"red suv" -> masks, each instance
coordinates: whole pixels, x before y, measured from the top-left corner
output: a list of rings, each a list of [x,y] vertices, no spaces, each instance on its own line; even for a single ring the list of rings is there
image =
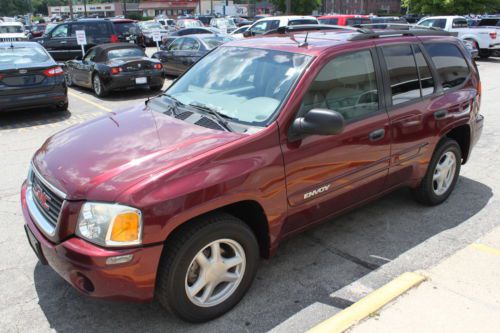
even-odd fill
[[[236,41],[223,45],[204,57],[174,83],[164,94],[141,105],[67,129],[49,138],[34,155],[28,177],[22,187],[21,198],[28,239],[42,263],[47,263],[78,290],[93,297],[140,301],[148,301],[156,297],[165,307],[185,320],[199,322],[220,316],[238,303],[250,286],[257,270],[259,258],[272,256],[283,239],[401,187],[410,187],[419,203],[438,205],[448,198],[456,184],[460,168],[470,157],[472,148],[481,134],[484,119],[479,113],[481,86],[477,69],[460,42],[437,31],[355,31],[349,30],[290,32],[282,35]]]

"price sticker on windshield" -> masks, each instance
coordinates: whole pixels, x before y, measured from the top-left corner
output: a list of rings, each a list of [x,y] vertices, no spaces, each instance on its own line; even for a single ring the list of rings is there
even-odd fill
[[[156,29],[154,30],[152,30],[152,38],[154,42],[160,42],[161,40],[161,34],[160,30]]]
[[[86,34],[85,35],[85,30],[77,30],[75,31],[76,35],[77,43],[79,45],[87,45]]]

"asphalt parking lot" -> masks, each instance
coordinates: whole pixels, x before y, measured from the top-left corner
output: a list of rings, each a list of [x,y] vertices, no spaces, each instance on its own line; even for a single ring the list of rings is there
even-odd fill
[[[72,125],[101,116],[112,116],[113,111],[139,103],[154,94],[147,90],[127,91],[115,93],[104,99],[97,99],[90,90],[71,88],[69,95],[69,111],[61,114],[54,111],[37,110],[0,114],[0,171],[0,326],[1,332],[138,332],[263,332],[271,330],[278,332],[301,332],[346,307],[403,272],[429,268],[499,225],[500,161],[500,116],[497,111],[500,92],[500,57],[478,62],[483,85],[482,112],[486,117],[483,135],[468,164],[464,166],[455,193],[442,205],[431,208],[421,206],[414,202],[407,190],[400,190],[366,206],[322,225],[283,243],[274,259],[261,261],[256,280],[244,300],[225,316],[208,323],[197,325],[187,324],[166,313],[157,302],[149,304],[117,303],[91,299],[77,292],[47,266],[39,264],[26,239],[19,201],[19,190],[27,172],[32,155],[48,136]]]

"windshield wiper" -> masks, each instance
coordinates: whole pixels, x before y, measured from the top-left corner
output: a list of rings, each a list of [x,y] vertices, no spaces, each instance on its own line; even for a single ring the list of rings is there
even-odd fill
[[[228,116],[217,111],[216,109],[204,104],[197,102],[193,102],[188,105],[209,114],[213,116],[226,130],[231,132],[235,132],[235,131],[226,119],[233,119],[232,117]]]
[[[172,113],[176,118],[179,114],[179,106],[183,106],[185,105],[176,98],[169,94],[165,93],[164,93],[160,95],[168,98],[174,102],[173,106],[171,108]]]

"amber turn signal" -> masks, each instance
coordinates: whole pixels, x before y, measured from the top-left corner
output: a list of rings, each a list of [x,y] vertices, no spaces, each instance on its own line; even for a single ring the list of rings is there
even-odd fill
[[[110,240],[116,242],[130,242],[138,240],[140,236],[140,217],[137,213],[133,212],[127,212],[118,215],[114,218],[111,234]]]

